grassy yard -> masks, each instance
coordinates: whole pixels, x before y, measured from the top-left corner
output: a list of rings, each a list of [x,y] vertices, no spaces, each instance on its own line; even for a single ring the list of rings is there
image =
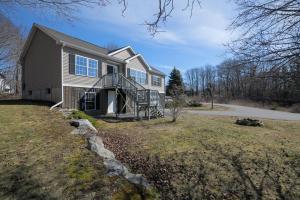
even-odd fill
[[[135,188],[126,181],[120,178],[111,178],[105,175],[105,169],[100,158],[98,156],[86,149],[85,141],[81,137],[72,135],[70,133],[72,129],[66,119],[64,119],[60,113],[49,111],[49,107],[42,105],[32,105],[28,103],[16,102],[0,103],[0,199],[103,199],[140,199]]]
[[[119,159],[126,163],[135,171],[145,174],[161,193],[163,199],[300,199],[300,123],[270,120],[264,120],[265,127],[247,127],[234,124],[235,118],[227,117],[213,117],[184,114],[177,123],[170,123],[168,119],[162,119],[138,122],[109,123],[99,120],[99,129],[105,140],[105,144],[117,154]]]

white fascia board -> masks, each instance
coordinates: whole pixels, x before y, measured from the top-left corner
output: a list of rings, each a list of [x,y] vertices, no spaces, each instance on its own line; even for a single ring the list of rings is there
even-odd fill
[[[132,60],[138,57],[140,57],[146,66],[147,66],[148,70],[151,70],[151,68],[145,60],[143,56],[140,54],[138,54],[125,60],[126,63],[128,63]]]
[[[128,62],[136,58],[137,57],[142,56],[139,54],[136,55],[131,57],[125,60],[125,62],[130,63]]]

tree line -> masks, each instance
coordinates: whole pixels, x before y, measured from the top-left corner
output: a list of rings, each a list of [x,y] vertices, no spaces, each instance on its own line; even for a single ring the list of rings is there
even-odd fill
[[[216,66],[209,65],[197,68],[188,69],[185,74],[185,89],[189,95],[201,96],[204,97],[208,95],[207,89],[212,88],[215,97],[220,101],[224,101],[242,99],[265,102],[276,102],[286,104],[291,104],[300,102],[300,65],[297,63],[292,63],[283,67],[272,70],[268,67],[262,68],[254,64],[246,64],[241,61],[232,59],[228,59]]]

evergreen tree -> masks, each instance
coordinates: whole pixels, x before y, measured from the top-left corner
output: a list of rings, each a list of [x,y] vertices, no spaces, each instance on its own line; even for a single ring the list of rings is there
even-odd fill
[[[172,93],[171,91],[175,90],[180,93],[184,93],[184,86],[182,77],[180,71],[174,67],[169,76],[169,79],[167,87],[167,92],[166,90],[167,95],[170,95]]]

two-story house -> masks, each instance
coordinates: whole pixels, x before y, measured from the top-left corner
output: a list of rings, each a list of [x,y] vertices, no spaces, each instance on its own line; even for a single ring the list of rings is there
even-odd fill
[[[99,114],[103,115],[112,113],[116,114],[125,113],[131,113],[138,116],[142,110],[149,116],[163,116],[165,89],[165,75],[157,69],[147,63],[141,54],[138,54],[129,46],[111,51],[104,48],[40,25],[34,24],[30,32],[21,55],[19,63],[22,67],[22,93],[23,99],[30,100],[39,100],[52,102],[55,104],[53,108],[59,106],[63,108],[78,109],[95,114]]]

